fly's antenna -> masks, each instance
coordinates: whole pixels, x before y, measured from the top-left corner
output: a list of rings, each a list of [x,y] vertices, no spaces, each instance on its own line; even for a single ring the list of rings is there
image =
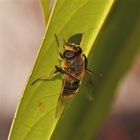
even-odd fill
[[[67,42],[64,38],[63,34],[62,37],[64,45],[66,41]]]
[[[59,49],[59,47],[60,47],[57,35],[55,33],[55,38]]]

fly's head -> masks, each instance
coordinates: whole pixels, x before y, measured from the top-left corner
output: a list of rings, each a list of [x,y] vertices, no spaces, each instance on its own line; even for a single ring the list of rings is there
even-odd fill
[[[82,54],[82,50],[80,46],[79,45],[71,44],[67,42],[65,42],[64,46],[64,50],[63,57],[66,59],[73,59],[80,56]]]

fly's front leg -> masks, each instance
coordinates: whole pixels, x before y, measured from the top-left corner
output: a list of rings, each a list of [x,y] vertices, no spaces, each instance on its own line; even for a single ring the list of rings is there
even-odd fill
[[[57,50],[61,59],[65,58],[63,56],[63,55],[60,50],[60,47],[57,35],[55,33],[55,37],[57,44],[58,48],[57,46]]]

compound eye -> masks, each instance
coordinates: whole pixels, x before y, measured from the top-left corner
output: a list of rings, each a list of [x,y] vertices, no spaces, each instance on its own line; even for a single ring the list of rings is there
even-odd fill
[[[67,59],[71,59],[75,57],[75,53],[74,52],[70,50],[66,50],[63,55],[65,59],[66,58]]]

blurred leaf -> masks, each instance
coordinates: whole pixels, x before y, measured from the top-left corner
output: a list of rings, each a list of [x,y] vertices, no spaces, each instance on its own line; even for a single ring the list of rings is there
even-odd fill
[[[95,85],[94,102],[90,102],[84,97],[87,91],[88,85],[86,86],[83,84],[79,92],[75,98],[74,98],[72,103],[70,107],[64,114],[57,126],[51,139],[54,140],[66,140],[64,139],[71,140],[93,140],[96,136],[99,129],[106,116],[109,111],[113,101],[116,88],[119,81],[124,75],[128,70],[132,64],[134,58],[139,51],[140,47],[140,38],[139,40],[140,34],[140,11],[139,4],[140,6],[140,1],[136,0],[121,0],[116,2],[99,35],[89,56],[89,68],[92,70],[103,74],[103,76],[99,78],[94,79]]]
[[[43,16],[44,16],[44,21],[46,26],[47,25],[50,14],[50,10],[51,12],[50,7],[51,0],[40,0],[41,7]]]
[[[57,52],[57,43],[55,39],[54,35],[57,34],[59,41],[61,47],[63,44],[63,38],[66,40],[75,34],[79,33],[83,33],[84,37],[82,41],[82,47],[86,56],[89,53],[93,43],[112,5],[114,1],[110,0],[75,0],[71,1],[65,0],[57,0],[55,2],[50,15],[46,29],[45,35],[43,39],[39,53],[36,61],[31,75],[25,89],[16,113],[14,121],[10,131],[9,140],[44,140],[49,139],[53,131],[58,120],[55,116],[56,107],[61,87],[61,75],[57,76],[53,79],[45,82],[40,81],[32,86],[31,83],[37,78],[43,75],[47,75],[51,73],[54,69],[54,65],[59,65],[59,59],[58,61],[59,56]]]

